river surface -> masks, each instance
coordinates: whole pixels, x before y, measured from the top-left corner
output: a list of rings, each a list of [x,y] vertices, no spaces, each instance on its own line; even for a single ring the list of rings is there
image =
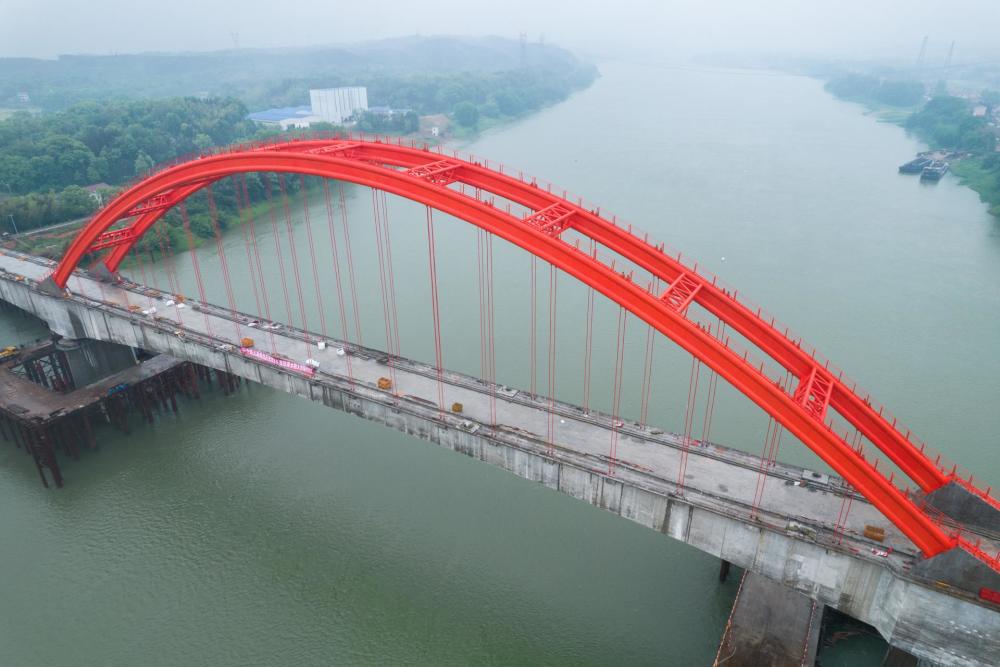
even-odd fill
[[[149,427],[134,421],[131,437],[102,428],[100,451],[64,465],[64,490],[44,491],[30,462],[8,443],[0,451],[0,665],[552,664],[711,664],[738,585],[717,583],[718,561],[632,523],[486,465],[369,423],[264,388],[252,387],[231,398],[212,392]],[[564,185],[682,251],[784,320],[894,410],[916,433],[990,482],[1000,482],[998,389],[1000,373],[1000,232],[975,195],[950,176],[930,188],[895,171],[922,146],[896,126],[877,123],[856,106],[833,100],[816,80],[777,74],[606,63],[593,87],[521,122],[492,131],[463,149]],[[446,366],[480,372],[476,234],[442,214],[436,218]],[[388,202],[403,354],[432,361],[424,208],[408,202]],[[516,386],[529,387],[530,258],[498,241],[494,242],[497,379]],[[365,344],[382,348],[385,338],[370,191],[348,187],[345,191],[359,286],[359,319]],[[564,276],[558,286],[557,395],[580,402],[586,293]],[[649,422],[681,430],[690,361],[658,339]],[[304,207],[295,199],[291,209],[308,328],[341,335],[335,288],[325,271],[317,298],[309,269]],[[291,304],[284,306],[273,226],[264,214],[255,222],[273,319],[301,321],[283,219],[278,227]],[[711,439],[759,452],[768,420],[721,386]],[[609,407],[617,310],[598,299],[591,405]],[[628,320],[622,415],[639,418],[645,329]],[[856,635],[824,652],[824,664],[877,665],[885,646],[876,638]],[[255,310],[242,235],[230,232],[224,242],[239,308]],[[546,389],[548,268],[538,263],[538,390]],[[183,292],[198,295],[188,252],[143,270],[163,288],[176,272]],[[314,188],[307,201],[320,266],[331,262],[324,198]],[[32,320],[0,314],[0,342],[5,345],[44,334]],[[783,442],[780,459],[821,468],[804,447]],[[206,276],[219,264],[218,249],[210,242],[195,251]],[[209,299],[225,305],[227,294],[217,279],[204,286]]]

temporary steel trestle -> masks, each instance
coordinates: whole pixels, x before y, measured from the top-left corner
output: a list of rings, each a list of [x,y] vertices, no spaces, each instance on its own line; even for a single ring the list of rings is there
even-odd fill
[[[88,253],[110,247],[103,265],[113,273],[137,240],[173,205],[219,178],[252,172],[295,173],[352,182],[416,201],[474,225],[525,250],[593,288],[686,350],[770,415],[875,505],[928,557],[955,546],[957,539],[928,515],[829,424],[829,411],[834,411],[927,493],[955,479],[955,474],[911,442],[910,433],[884,417],[867,396],[860,395],[839,376],[827,370],[802,345],[720,286],[628,229],[530,179],[416,143],[389,139],[336,136],[233,147],[155,172],[116,197],[79,232],[48,281],[52,289],[64,288],[73,271]],[[659,295],[635,283],[629,273],[622,274],[561,236],[570,228],[595,247],[605,248],[669,287]],[[688,315],[694,303],[783,369],[777,378],[730,345],[729,338],[717,335]],[[111,231],[117,220],[139,214],[131,226]],[[511,205],[532,212],[521,218],[511,212]],[[789,374],[799,380],[794,391],[784,379]],[[975,495],[988,495],[972,486]]]

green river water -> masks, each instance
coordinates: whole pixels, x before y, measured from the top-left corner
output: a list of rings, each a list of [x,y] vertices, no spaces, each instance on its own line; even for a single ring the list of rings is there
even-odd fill
[[[0,448],[0,665],[649,664],[710,665],[735,594],[737,578],[718,584],[718,561],[649,530],[489,466],[366,422],[258,386],[230,398],[212,392],[149,427],[134,420],[130,437],[103,427],[100,451],[63,465],[67,487],[46,492],[29,460],[9,443]],[[916,433],[989,482],[1000,483],[998,384],[1000,373],[1000,232],[974,194],[950,177],[930,188],[895,171],[922,146],[897,127],[877,123],[856,106],[832,100],[816,80],[776,74],[605,63],[597,83],[567,101],[461,148],[564,185],[682,250],[793,327],[894,410]],[[436,218],[446,366],[478,374],[479,334],[475,232],[441,214]],[[432,361],[423,208],[409,202],[389,201],[402,353]],[[497,372],[501,382],[527,388],[529,258],[496,241]],[[369,191],[346,188],[365,344],[385,345]],[[558,287],[557,394],[580,402],[586,293],[563,276]],[[676,431],[681,428],[690,361],[658,340],[650,421]],[[763,414],[721,386],[711,439],[759,452],[768,422]],[[292,206],[308,327],[341,335],[332,277],[321,274],[321,315],[307,259],[302,202]],[[598,301],[592,404],[608,407],[617,310]],[[629,320],[622,414],[638,417],[645,330]],[[873,637],[854,637],[824,651],[824,664],[877,665],[885,644]],[[256,222],[274,320],[286,320],[272,231],[266,215]],[[252,311],[254,301],[240,233],[224,239],[240,307]],[[548,269],[539,264],[538,387],[545,388]],[[330,264],[324,199],[313,192],[309,209],[320,266]],[[5,312],[0,318],[3,345],[44,334],[28,319]],[[781,459],[821,468],[803,446],[786,441]],[[196,250],[206,276],[220,263],[214,243]],[[185,293],[196,294],[187,256],[175,258]],[[207,298],[225,305],[223,285],[209,281]],[[146,268],[165,287],[163,264]]]

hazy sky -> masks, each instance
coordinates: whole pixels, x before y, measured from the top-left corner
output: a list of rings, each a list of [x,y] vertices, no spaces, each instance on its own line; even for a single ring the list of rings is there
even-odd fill
[[[1000,52],[1000,0],[512,0],[353,0],[349,2],[330,0],[240,0],[0,0],[0,56],[52,57],[64,53],[118,53],[157,50],[209,50],[233,47],[231,33],[238,32],[242,47],[301,46],[363,40],[413,34],[494,34],[514,37],[525,31],[533,41],[542,33],[548,41],[596,55],[676,56],[717,51],[786,51],[862,58],[892,55],[915,59],[923,35],[930,35],[929,59],[943,59],[949,43],[956,39],[956,63]]]

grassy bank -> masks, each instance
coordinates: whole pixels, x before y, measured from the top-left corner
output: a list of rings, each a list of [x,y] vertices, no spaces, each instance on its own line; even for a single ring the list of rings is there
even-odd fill
[[[939,94],[923,104],[906,104],[917,90],[912,84],[903,85],[887,88],[887,84],[872,77],[847,76],[829,81],[824,88],[839,99],[864,105],[867,109],[866,115],[871,115],[881,122],[890,122],[901,126],[932,148],[963,152],[970,155],[952,163],[952,170],[964,185],[975,191],[988,206],[991,215],[1000,218],[1000,154],[995,151],[997,140],[995,128],[990,127],[986,116],[973,116],[972,105],[967,99]],[[990,96],[986,90],[984,98]]]
[[[969,187],[979,194],[981,200],[988,205],[990,214],[1000,220],[1000,153],[994,153],[993,155],[984,157],[973,157],[961,160],[953,166],[954,173],[959,177],[962,184]]]

